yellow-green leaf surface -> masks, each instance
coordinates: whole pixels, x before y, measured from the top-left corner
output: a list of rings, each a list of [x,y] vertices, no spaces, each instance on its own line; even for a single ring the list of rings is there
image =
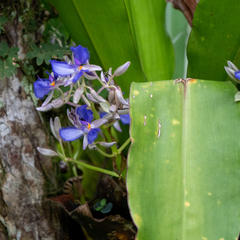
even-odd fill
[[[128,14],[129,19],[132,33],[134,41],[140,60],[141,65],[144,72],[149,82],[150,81],[155,81],[158,77],[158,80],[171,79],[173,75],[174,69],[174,56],[173,47],[170,38],[167,34],[165,28],[165,17],[166,1],[153,0],[149,1],[143,0],[124,0]]]
[[[240,107],[238,103],[234,102],[234,95],[238,92],[230,82],[197,80],[193,79],[185,83],[179,83],[173,86],[173,81],[164,81],[149,83],[135,83],[131,84],[130,101],[131,128],[130,133],[132,141],[128,161],[127,184],[129,196],[129,204],[133,219],[138,228],[137,240],[155,239],[160,240],[233,240],[237,239],[239,233],[240,199],[240,143],[239,139]]]

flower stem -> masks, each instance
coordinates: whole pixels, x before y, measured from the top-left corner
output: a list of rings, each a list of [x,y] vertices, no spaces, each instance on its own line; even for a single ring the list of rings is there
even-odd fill
[[[73,82],[70,86],[70,89],[67,97],[65,101],[66,104],[68,102],[71,95],[71,94],[73,87]]]
[[[116,157],[114,156],[118,155],[118,152],[113,152],[112,154],[108,154],[103,151],[99,148],[96,148],[97,151],[103,155],[109,158]]]
[[[121,167],[121,156],[118,154],[115,153],[119,153],[117,148],[116,145],[114,145],[112,146],[111,147],[112,154],[110,154],[112,158],[113,157],[116,156],[116,160],[117,168],[119,171]],[[105,137],[107,141],[108,142],[112,142],[111,136],[107,129],[104,129],[104,126],[101,126],[101,130],[102,130]],[[91,103],[91,107],[93,114],[94,118],[96,119],[100,119],[100,117],[97,112],[95,108],[94,103],[91,102],[90,105]],[[104,154],[106,154],[105,152]]]
[[[129,137],[122,146],[118,149],[118,150],[119,155],[125,147],[131,142],[131,138]]]
[[[116,177],[120,177],[121,176],[116,173],[115,172],[100,168],[84,163],[83,162],[72,159],[67,159],[77,164],[78,165],[85,167],[92,170],[100,172]]]
[[[57,90],[61,93],[62,99],[63,101],[64,99],[64,94],[62,90],[58,87]]]
[[[59,141],[61,147],[63,158],[64,156],[64,160],[66,157],[65,152],[63,146],[61,138]]]

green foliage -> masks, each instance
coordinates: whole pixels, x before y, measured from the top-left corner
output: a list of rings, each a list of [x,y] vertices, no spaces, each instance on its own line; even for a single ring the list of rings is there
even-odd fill
[[[237,239],[239,233],[240,195],[239,182],[240,169],[239,164],[240,150],[240,144],[237,137],[240,133],[238,126],[240,117],[240,105],[236,104],[233,100],[237,90],[231,82],[221,81],[198,80],[194,79],[186,83],[186,88],[180,83],[173,86],[173,81],[166,81],[150,83],[133,83],[131,87],[130,102],[130,113],[132,121],[130,133],[132,140],[128,161],[127,185],[129,196],[129,203],[133,219],[138,228],[137,240],[152,239],[179,239],[184,240],[189,239],[193,240],[204,239]]]
[[[1,31],[5,29],[3,27],[2,24],[3,24],[9,21],[8,20],[6,17],[0,17],[0,33],[1,35]]]
[[[55,44],[48,43],[44,43],[39,46],[38,48],[35,44],[31,44],[32,51],[28,52],[26,55],[26,59],[36,58],[36,62],[38,66],[39,66],[43,63],[44,59],[46,64],[50,64],[49,60],[53,58],[62,58],[65,54],[69,54],[70,52],[70,51],[69,47],[59,47],[59,45]]]
[[[145,75],[143,73],[132,37],[127,14],[124,3],[125,2],[116,0],[112,1],[92,1],[94,0],[86,1],[73,1],[69,0],[65,1],[61,0],[60,1],[52,0],[51,3],[55,6],[59,13],[62,20],[76,44],[80,44],[88,48],[90,52],[90,63],[96,64],[103,67],[104,71],[108,71],[109,67],[115,69],[126,62],[131,61],[130,71],[128,71],[122,76],[115,79],[118,83],[121,83],[121,87],[127,95],[129,91],[130,84],[133,80],[133,75],[135,81],[146,81]],[[69,16],[66,12],[72,13]]]
[[[187,67],[187,61],[186,50],[187,42],[190,32],[191,29],[187,21],[184,16],[179,10],[175,9],[172,7],[170,2],[168,2],[166,8],[166,29],[168,32],[171,38],[173,45],[174,49],[175,61],[175,67],[173,77],[173,79],[178,78],[184,78],[186,77]]]
[[[165,21],[165,12],[166,2],[157,0],[148,1],[142,0],[125,0],[126,7],[127,11],[134,42],[136,47],[140,63],[144,73],[149,81],[163,80],[168,79],[172,79],[174,68],[174,56],[173,47],[170,39],[166,32],[164,25]]]
[[[110,212],[112,208],[113,204],[111,203],[106,203],[106,199],[105,198],[99,201],[94,205],[94,209],[97,211],[101,211],[100,212],[105,214],[106,213]]]
[[[232,61],[236,66],[240,66],[240,36],[238,27],[240,19],[239,13],[240,9],[240,4],[234,0],[233,2],[224,0],[216,1],[201,0],[198,5],[194,14],[193,27],[189,40],[187,52],[189,64],[188,65],[188,71],[187,76],[202,79],[210,79],[218,81],[230,80],[227,75],[224,69],[227,60]]]
[[[2,59],[0,59],[0,77],[12,77],[14,73],[15,74],[17,73],[17,69],[16,68],[20,66],[15,62],[18,58],[17,52],[19,51],[18,47],[15,47],[9,48],[6,42],[2,41],[0,44],[0,57],[1,55]]]

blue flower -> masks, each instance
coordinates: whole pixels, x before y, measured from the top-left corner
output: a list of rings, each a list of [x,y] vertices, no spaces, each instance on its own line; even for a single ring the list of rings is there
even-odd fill
[[[103,124],[107,122],[109,120],[103,119],[99,119],[92,122],[93,118],[93,114],[91,110],[87,110],[87,105],[83,105],[79,107],[78,107],[74,113],[74,111],[70,112],[69,116],[74,124],[74,126],[72,127],[62,128],[58,131],[60,135],[64,141],[73,141],[79,138],[84,138],[83,141],[83,149],[85,150],[87,146],[87,145],[92,143],[96,140],[98,136],[98,132],[100,131],[99,127]]]
[[[65,76],[72,75],[72,77],[66,82],[65,86],[75,82],[82,76],[84,72],[89,73],[95,71],[102,71],[101,67],[94,65],[90,65],[89,62],[90,55],[88,50],[80,45],[76,47],[71,47],[71,51],[73,52],[74,58],[74,63],[76,64],[69,64],[65,62],[61,62],[56,60],[50,60],[50,62],[52,66],[53,72],[57,75],[61,76]]]
[[[56,80],[52,75],[47,72],[49,74],[49,78],[47,79],[38,79],[33,83],[34,87],[34,92],[36,97],[41,99],[51,91],[56,88],[58,88],[59,85],[63,85],[63,82],[61,81],[56,81]]]

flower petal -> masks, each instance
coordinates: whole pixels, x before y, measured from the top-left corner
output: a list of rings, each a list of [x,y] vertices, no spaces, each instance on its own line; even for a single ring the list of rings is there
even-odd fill
[[[87,105],[83,105],[79,107],[78,107],[76,111],[76,112],[78,115],[80,120],[83,120],[89,123],[91,123],[91,122],[93,118],[93,114],[91,110],[87,110],[86,107],[87,109]]]
[[[240,80],[240,71],[235,71],[235,77]]]
[[[123,97],[122,92],[118,89],[116,89],[115,92],[116,96],[121,103],[127,105],[129,105],[128,102],[125,101]]]
[[[42,107],[46,106],[51,100],[53,96],[54,91],[52,90],[48,96],[45,100],[42,105]]]
[[[98,136],[98,133],[100,130],[96,128],[94,129],[92,129],[89,131],[87,137],[88,135],[88,143],[90,144],[96,140]]]
[[[73,83],[77,82],[82,75],[83,75],[83,71],[79,71],[74,77],[72,81]]]
[[[88,144],[88,138],[87,134],[84,134],[83,145],[83,150],[85,150],[87,148]]]
[[[113,125],[114,127],[117,131],[122,132],[122,130],[120,126],[119,121],[116,121]]]
[[[98,78],[98,77],[95,71],[91,72],[83,72],[84,77],[89,80],[94,80]]]
[[[126,115],[120,115],[120,119],[121,121],[124,125],[129,124],[130,124],[130,118],[129,114],[124,114]]]
[[[99,127],[107,122],[108,122],[108,120],[104,118],[95,120],[91,123],[91,127],[94,129],[95,128],[99,128]]]
[[[64,76],[74,74],[77,70],[75,65],[70,65],[65,62],[61,62],[56,60],[50,60],[51,66],[52,64],[52,68],[54,72],[54,73],[60,76]]]
[[[82,66],[82,70],[87,71],[93,72],[94,71],[100,71],[103,69],[99,66],[95,65],[88,64],[90,65],[86,65]]]
[[[41,80],[39,79],[37,80],[33,83],[34,87],[34,92],[36,97],[41,99],[51,91],[51,90],[55,87],[50,85],[51,82],[49,80],[43,79]]]
[[[60,136],[61,136],[64,141],[73,141],[77,139],[82,137],[84,133],[83,131],[75,127],[69,127],[65,128],[61,128],[59,131]]]
[[[75,60],[74,58],[76,64],[79,65],[85,64],[88,59],[89,61],[90,55],[88,49],[83,47],[80,45],[76,47],[72,47],[69,49],[73,52],[74,56]]]

